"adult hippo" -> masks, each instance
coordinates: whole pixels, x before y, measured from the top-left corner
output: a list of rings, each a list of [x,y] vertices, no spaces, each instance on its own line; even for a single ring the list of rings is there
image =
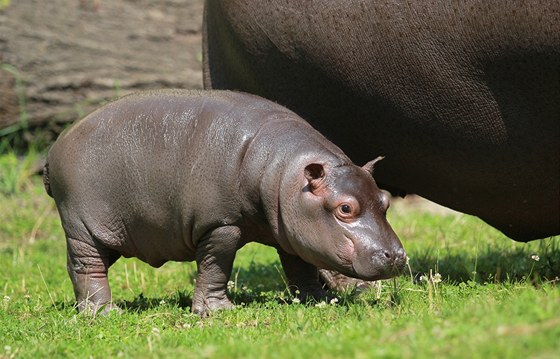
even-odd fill
[[[456,210],[477,216],[515,240],[528,241],[560,233],[560,2],[464,1],[399,2],[395,1],[206,0],[204,29],[204,81],[207,88],[241,90],[258,94],[287,106],[306,119],[360,164],[377,155],[387,156],[376,169],[376,180],[394,193],[415,193]]]

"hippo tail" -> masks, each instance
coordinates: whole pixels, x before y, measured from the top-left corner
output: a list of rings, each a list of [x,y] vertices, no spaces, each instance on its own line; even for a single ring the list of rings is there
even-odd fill
[[[50,197],[53,197],[50,184],[49,173],[49,166],[48,159],[43,168],[43,182],[45,189],[47,193]]]

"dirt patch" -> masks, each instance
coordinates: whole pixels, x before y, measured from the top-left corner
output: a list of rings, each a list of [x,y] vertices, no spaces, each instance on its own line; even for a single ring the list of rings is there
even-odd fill
[[[19,119],[19,112],[18,99],[16,91],[16,81],[12,74],[0,67],[0,130],[10,125],[9,119]],[[0,57],[0,63],[3,61]]]
[[[141,89],[170,87],[183,88],[202,88],[201,33],[203,0],[84,0],[78,1],[66,0],[28,1],[12,1],[9,6],[0,12],[0,60],[2,64],[8,64],[17,70],[16,76],[20,78],[31,127],[57,126],[62,123],[73,121],[90,112],[100,104],[115,97]],[[14,74],[0,69],[0,130],[19,121],[18,99],[16,94]]]

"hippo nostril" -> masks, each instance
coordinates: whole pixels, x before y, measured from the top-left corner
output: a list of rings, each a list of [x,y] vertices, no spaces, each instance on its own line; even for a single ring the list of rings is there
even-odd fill
[[[403,267],[406,262],[406,253],[403,248],[398,248],[400,249],[390,250],[383,250],[382,253],[385,258],[385,259],[389,265],[396,267]]]
[[[403,266],[406,264],[407,258],[406,252],[401,247],[395,254],[394,264],[398,266]]]

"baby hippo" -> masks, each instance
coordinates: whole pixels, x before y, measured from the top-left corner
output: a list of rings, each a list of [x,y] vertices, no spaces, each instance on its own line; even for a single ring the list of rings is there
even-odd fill
[[[297,288],[301,296],[319,298],[325,295],[318,280],[318,267],[338,271],[348,276],[370,281],[395,276],[405,264],[406,255],[400,242],[385,218],[389,197],[380,191],[372,177],[374,160],[362,167],[355,166],[344,153],[294,113],[277,104],[253,95],[224,91],[199,91],[165,90],[129,95],[94,112],[64,132],[50,150],[44,170],[45,189],[55,200],[67,241],[67,267],[73,286],[79,310],[109,310],[114,307],[108,281],[108,268],[121,256],[138,258],[157,268],[167,261],[196,261],[198,272],[191,311],[204,316],[214,310],[233,307],[225,293],[236,251],[249,241],[259,242],[276,248],[291,288]]]

